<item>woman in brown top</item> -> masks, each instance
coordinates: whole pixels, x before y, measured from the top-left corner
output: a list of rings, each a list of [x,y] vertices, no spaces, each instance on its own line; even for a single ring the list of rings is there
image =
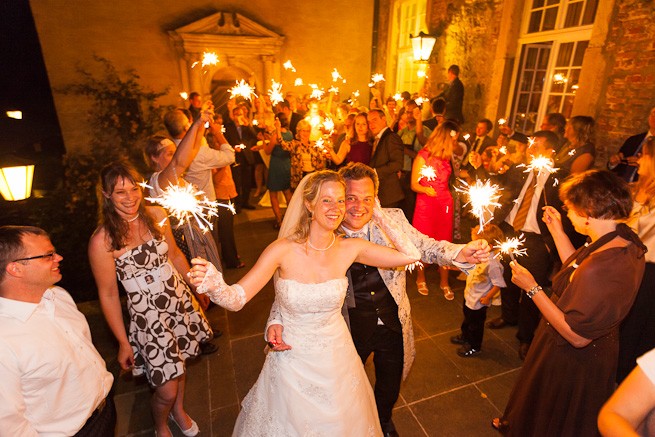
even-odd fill
[[[512,281],[526,291],[524,298],[532,298],[543,316],[533,342],[502,418],[493,419],[493,426],[509,436],[597,436],[596,419],[600,408],[613,392],[617,366],[619,325],[632,306],[644,271],[644,246],[634,232],[622,222],[629,216],[632,206],[631,192],[624,181],[609,171],[590,170],[570,177],[561,187],[560,196],[576,231],[589,237],[587,244],[576,251],[564,232],[559,213],[550,206],[545,207],[543,218],[555,241],[563,266],[561,270],[553,279],[553,295],[549,298],[526,269],[512,260]]]

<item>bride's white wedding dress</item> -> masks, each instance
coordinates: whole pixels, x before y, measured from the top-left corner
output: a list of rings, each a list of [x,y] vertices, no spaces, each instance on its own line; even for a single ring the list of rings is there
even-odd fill
[[[242,407],[232,436],[264,436],[268,437],[297,436],[378,436],[382,434],[379,424],[373,392],[342,315],[341,310],[348,284],[347,278],[335,279],[316,284],[307,284],[280,278],[276,283],[277,300],[284,325],[283,338],[293,349],[286,351],[269,353],[258,379],[242,403]]]

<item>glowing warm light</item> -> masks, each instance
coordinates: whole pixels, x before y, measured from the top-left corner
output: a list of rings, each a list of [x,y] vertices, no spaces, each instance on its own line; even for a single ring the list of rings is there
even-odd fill
[[[325,141],[322,137],[317,139],[314,146],[323,152],[327,152],[327,150],[325,146]]]
[[[489,223],[493,218],[493,210],[500,205],[499,201],[501,188],[498,185],[492,184],[490,180],[482,181],[478,179],[472,186],[460,179],[462,187],[455,187],[456,191],[460,192],[466,195],[468,200],[464,206],[471,204],[471,211],[473,215],[479,218],[479,223],[480,227],[478,233],[482,232],[485,224]]]
[[[401,93],[395,93],[393,97],[397,102],[403,100]]]
[[[247,147],[242,143],[237,145],[236,146],[235,144],[234,149],[243,150]]]
[[[319,88],[317,84],[311,84],[309,85],[312,89],[312,91],[310,97],[316,99],[320,100],[323,96],[325,94],[324,90]]]
[[[182,99],[187,100],[188,100],[188,93],[186,92],[180,92],[179,94]]]
[[[463,139],[467,141],[469,140],[470,136],[470,134],[466,133],[468,134],[463,135]]]
[[[219,61],[218,56],[215,52],[204,52],[202,58],[202,66],[204,67],[210,65],[215,65],[220,62]]]
[[[450,133],[451,138],[455,138],[457,135],[457,131],[455,130],[451,130]]]
[[[507,153],[507,147],[505,146],[501,146],[499,149],[499,153],[503,155],[506,155]]]
[[[560,73],[556,73],[553,77],[553,82],[556,84],[563,84],[568,82],[568,79],[564,74]]]
[[[429,99],[423,97],[419,97],[415,99],[416,104],[420,107],[425,103],[429,101]]]
[[[501,126],[506,124],[507,122],[507,120],[503,118],[500,118],[498,121],[498,125],[500,125]]]
[[[20,120],[23,118],[22,113],[22,111],[18,110],[14,110],[12,111],[6,111],[6,115],[10,118]]]
[[[254,126],[258,126],[259,125],[259,121],[257,119],[253,119],[252,121],[252,125]]]
[[[417,72],[417,76],[420,78],[426,78],[427,76],[427,72],[423,70],[418,70]]]
[[[525,172],[531,172],[536,170],[540,176],[543,172],[547,172],[550,174],[554,173],[559,169],[554,167],[554,161],[550,158],[539,155],[532,158],[529,164],[525,166],[526,168]]]
[[[158,204],[167,210],[168,214],[178,220],[180,225],[195,220],[201,230],[205,232],[213,228],[211,219],[218,216],[217,209],[219,206],[227,208],[234,214],[237,214],[232,203],[225,204],[209,200],[204,194],[204,192],[196,190],[192,184],[187,184],[183,186],[177,185],[171,185],[163,191],[162,195],[158,197],[149,197],[145,200]],[[145,183],[138,184],[145,188],[152,188]]]
[[[374,73],[371,78],[371,82],[369,83],[369,87],[372,87],[376,85],[380,82],[385,81],[383,74],[378,73]]]
[[[289,70],[293,72],[296,72],[296,70],[293,66],[290,60],[288,60],[283,64],[283,68],[284,66],[285,70]]]
[[[496,256],[504,254],[510,256],[511,260],[515,261],[515,256],[520,256],[527,255],[527,251],[525,248],[519,249],[520,245],[521,247],[525,241],[524,234],[521,234],[517,237],[509,238],[502,242],[496,240],[497,245],[492,247],[499,249],[499,253]]]
[[[230,98],[234,98],[238,96],[243,97],[248,100],[252,100],[252,98],[258,96],[254,92],[254,88],[243,79],[236,82],[235,86],[229,89],[230,94],[231,94]]]
[[[437,174],[436,176],[436,171],[434,167],[427,165],[423,165],[419,171],[419,180],[424,178],[427,182],[436,180]]]
[[[296,78],[294,82],[294,85],[297,86],[301,86],[303,85],[303,81],[302,78]]]
[[[284,101],[284,97],[282,93],[282,84],[277,82],[272,79],[271,82],[272,82],[271,87],[268,91],[269,96],[272,104],[275,105]]]
[[[7,164],[0,169],[0,194],[8,201],[16,201],[25,199],[30,197],[31,193],[34,169],[34,165],[17,158],[8,160]]]
[[[339,88],[335,86],[333,86],[328,89],[329,94],[330,93],[337,94],[339,93]]]
[[[334,121],[331,118],[327,117],[323,120],[323,129],[330,132],[331,133],[334,131],[335,125]]]
[[[331,74],[333,82],[337,82],[340,79],[342,79],[345,84],[345,80],[343,80],[343,78],[336,68],[334,68]]]

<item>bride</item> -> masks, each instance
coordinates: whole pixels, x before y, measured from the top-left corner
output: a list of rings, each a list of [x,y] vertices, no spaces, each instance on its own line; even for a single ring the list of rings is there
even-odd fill
[[[348,283],[346,272],[353,262],[386,268],[408,265],[418,260],[421,254],[390,220],[383,219],[384,212],[378,206],[372,216],[391,238],[398,251],[356,238],[342,238],[335,233],[345,214],[345,182],[336,172],[326,170],[310,174],[303,179],[293,195],[280,231],[279,238],[267,247],[251,270],[236,284],[229,286],[224,282],[221,274],[206,260],[192,259],[194,266],[190,274],[200,293],[207,293],[212,301],[232,311],[237,311],[259,292],[275,273],[276,296],[285,320],[283,344],[272,345],[274,353],[269,353],[257,381],[244,400],[233,434],[237,436],[329,436],[340,435],[379,436],[381,432],[372,390],[341,313]]]

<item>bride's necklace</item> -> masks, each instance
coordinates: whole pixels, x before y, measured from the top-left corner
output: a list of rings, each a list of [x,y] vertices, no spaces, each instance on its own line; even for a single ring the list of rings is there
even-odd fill
[[[126,218],[126,222],[130,223],[135,221],[136,220],[140,217],[140,213],[137,213],[133,218],[127,219]]]
[[[321,249],[322,248],[317,248],[314,246],[312,244],[309,237],[308,236],[307,243],[312,249],[313,249],[317,251],[326,251],[331,248],[334,244],[336,240],[336,236],[333,232],[333,238],[331,243],[326,247]]]

